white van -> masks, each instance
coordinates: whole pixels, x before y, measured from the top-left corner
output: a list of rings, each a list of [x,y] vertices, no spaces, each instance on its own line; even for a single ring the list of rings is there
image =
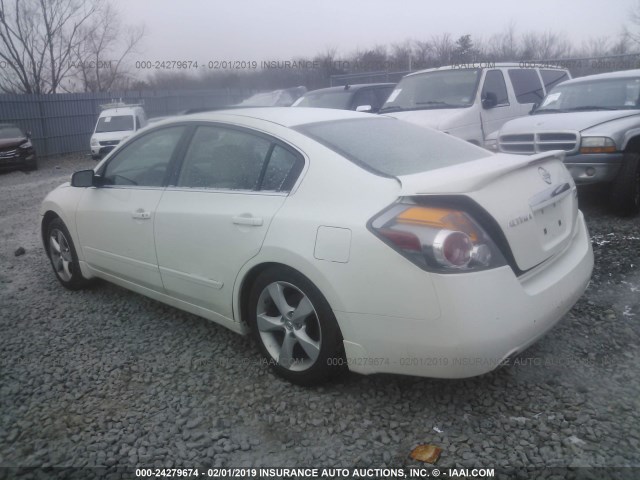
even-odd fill
[[[496,63],[485,62],[455,65],[424,70],[409,74],[402,78],[379,112],[419,125],[434,128],[466,140],[480,146],[484,146],[486,136],[499,129],[506,121],[529,114],[534,105],[540,103],[550,89],[559,83],[571,78],[569,71],[562,68],[529,66],[525,63]]]
[[[102,110],[99,116],[90,141],[91,154],[93,159],[98,159],[105,155],[116,147],[120,142],[148,124],[148,120],[142,105],[138,104],[110,103],[112,104],[101,105]]]

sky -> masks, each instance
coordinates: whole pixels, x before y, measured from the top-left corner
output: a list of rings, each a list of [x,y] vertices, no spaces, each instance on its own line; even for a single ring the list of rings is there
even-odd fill
[[[464,34],[471,34],[473,38],[488,38],[493,34],[503,32],[512,21],[517,32],[539,31],[562,32],[577,46],[590,37],[615,37],[629,21],[629,12],[638,0],[486,0],[482,1],[442,0],[437,2],[428,0],[131,0],[111,0],[121,13],[123,20],[130,24],[144,24],[147,32],[141,54],[135,56],[138,60],[245,61],[287,60],[303,56],[308,58],[334,47],[341,56],[375,46],[401,42],[408,39],[428,40],[431,36],[448,32],[455,39]]]

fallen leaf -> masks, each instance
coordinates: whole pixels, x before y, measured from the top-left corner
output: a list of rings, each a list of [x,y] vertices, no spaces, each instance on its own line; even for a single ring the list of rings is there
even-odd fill
[[[439,459],[442,449],[436,446],[432,445],[419,445],[411,451],[410,457],[415,460],[428,463],[434,464]]]

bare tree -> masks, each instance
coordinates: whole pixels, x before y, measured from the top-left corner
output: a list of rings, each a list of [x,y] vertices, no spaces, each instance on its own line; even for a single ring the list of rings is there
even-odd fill
[[[493,35],[489,40],[488,45],[488,54],[496,60],[503,61],[516,61],[519,57],[519,42],[517,37],[515,24],[512,20],[505,30],[501,33]]]
[[[83,36],[85,40],[74,48],[72,65],[76,68],[76,76],[81,80],[81,86],[84,91],[108,91],[114,88],[123,88],[127,86],[130,79],[130,73],[126,64],[126,59],[136,52],[139,45],[145,34],[144,26],[132,27],[123,27],[118,13],[111,4],[107,3],[102,5],[94,19],[83,27]]]
[[[74,49],[83,41],[82,28],[96,11],[102,0],[16,0],[12,3],[8,0],[0,0],[0,59],[3,63],[0,73],[0,89],[6,92],[37,93],[56,93],[60,87],[63,80],[70,74],[72,67],[70,62]]]
[[[451,40],[451,36],[448,32],[432,37],[431,44],[433,48],[434,60],[437,66],[447,65],[451,63],[452,54],[455,48],[455,43]]]
[[[433,55],[434,47],[430,41],[415,41],[413,49],[413,58],[412,67],[413,69],[422,68],[427,68],[433,61]]]
[[[391,54],[389,59],[394,69],[401,70],[412,70],[413,54],[413,49],[412,44],[408,39],[403,42],[391,45]]]

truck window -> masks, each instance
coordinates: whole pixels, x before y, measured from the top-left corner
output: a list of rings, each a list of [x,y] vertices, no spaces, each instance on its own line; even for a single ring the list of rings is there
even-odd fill
[[[503,74],[500,70],[489,70],[486,75],[482,93],[483,98],[486,93],[490,92],[496,95],[498,106],[503,105],[509,105],[507,90]]]
[[[541,101],[544,96],[543,89],[540,79],[536,70],[532,69],[510,69],[508,73],[514,89],[518,103],[525,104],[537,103]]]
[[[561,70],[540,70],[544,85],[547,92],[551,89],[556,85],[564,81],[569,79],[569,78],[566,72]]]

